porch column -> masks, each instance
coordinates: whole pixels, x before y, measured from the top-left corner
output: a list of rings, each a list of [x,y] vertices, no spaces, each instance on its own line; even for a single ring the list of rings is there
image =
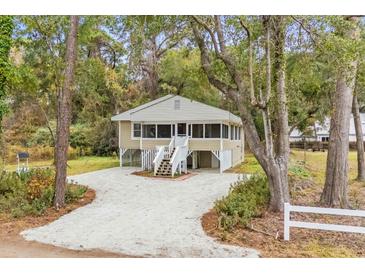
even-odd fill
[[[223,172],[222,162],[223,158],[222,160],[223,156],[222,158],[223,153],[222,152],[224,151],[220,150],[219,153],[219,164],[220,174],[224,173]]]
[[[122,164],[122,154],[121,139],[121,121],[118,121],[118,142],[120,162],[120,167],[124,166]]]
[[[221,175],[223,171],[222,164],[222,160],[223,144],[223,136],[222,138],[223,132],[223,126],[221,122],[220,127],[220,143],[219,158],[219,165],[220,173]]]
[[[142,150],[143,144],[143,139],[142,141],[143,137],[143,122],[141,122],[141,129],[140,144],[140,150]]]
[[[120,159],[120,167],[123,167],[122,158],[123,154],[123,150],[120,146],[119,151],[120,157],[119,155]]]
[[[197,167],[197,153],[198,152],[194,151],[192,153],[192,169],[196,169]]]

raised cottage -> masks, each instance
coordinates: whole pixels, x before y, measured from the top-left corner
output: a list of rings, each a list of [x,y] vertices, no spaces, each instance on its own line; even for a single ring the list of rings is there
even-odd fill
[[[145,170],[153,170],[155,175],[166,176],[173,176],[177,173],[186,172],[188,168],[215,168],[221,172],[243,161],[244,153],[244,137],[240,118],[230,112],[176,95],[167,95],[160,98],[112,117],[112,121],[117,121],[119,125],[120,166],[140,166]]]

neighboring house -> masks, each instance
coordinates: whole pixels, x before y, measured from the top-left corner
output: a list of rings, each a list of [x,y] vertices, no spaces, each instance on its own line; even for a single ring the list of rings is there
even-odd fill
[[[154,170],[154,175],[161,175],[172,176],[176,173],[187,172],[188,167],[193,169],[202,168],[216,168],[221,172],[243,161],[244,153],[244,140],[241,118],[227,111],[176,95],[168,95],[112,117],[112,121],[117,121],[119,125],[120,166],[138,164],[145,170]]]
[[[321,123],[317,121],[315,124],[315,131],[313,126],[309,129],[313,132],[312,136],[305,136],[306,140],[309,141],[314,141],[327,142],[329,141],[330,119],[328,116],[324,121],[325,122]],[[291,133],[289,138],[290,142],[294,142],[303,141],[304,136],[302,135],[304,134],[297,129],[294,129]],[[353,116],[351,115],[350,121],[349,138],[349,142],[356,142],[356,135]],[[363,135],[363,141],[365,141],[365,113],[361,113],[360,115],[362,127]]]

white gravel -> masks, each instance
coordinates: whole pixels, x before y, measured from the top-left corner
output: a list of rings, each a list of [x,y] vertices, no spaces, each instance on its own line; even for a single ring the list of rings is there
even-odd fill
[[[96,190],[97,195],[95,200],[90,204],[76,210],[45,226],[21,232],[26,240],[33,240],[45,243],[77,250],[96,248],[135,256],[152,257],[258,257],[256,250],[221,244],[206,235],[201,226],[201,216],[211,208],[215,200],[226,194],[231,183],[237,180],[237,174],[216,174],[204,172],[183,181],[160,180],[131,175],[132,169],[124,168],[114,168],[70,177],[80,183],[87,185]]]

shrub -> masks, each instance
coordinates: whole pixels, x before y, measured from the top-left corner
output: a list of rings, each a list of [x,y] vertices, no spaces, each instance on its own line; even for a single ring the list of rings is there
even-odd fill
[[[19,174],[12,172],[0,171],[0,212],[10,213],[12,217],[17,218],[29,215],[40,215],[48,208],[52,206],[55,193],[54,169],[33,169],[31,172]],[[74,184],[67,184],[65,199],[66,203],[70,203],[84,196],[85,192],[87,191],[87,187]]]
[[[311,177],[311,175],[310,173],[303,165],[296,163],[297,164],[289,165],[288,172],[288,176],[292,177],[296,177],[300,179],[307,179]]]
[[[25,185],[22,180],[15,172],[11,173],[6,172],[4,171],[0,171],[0,196],[5,196],[13,194],[19,194],[24,192],[25,194],[26,189]]]
[[[44,194],[45,190],[51,187],[54,188],[54,186],[55,180],[54,182],[55,175],[53,170],[48,168],[46,169],[33,169],[30,173],[29,178],[27,182],[27,189],[28,199],[31,200],[39,199]]]
[[[85,186],[73,184],[68,184],[66,189],[65,196],[65,201],[66,203],[70,203],[75,201],[83,197],[86,192],[88,188]]]
[[[238,224],[247,226],[252,218],[260,215],[263,209],[268,203],[270,195],[269,191],[267,178],[262,175],[255,175],[249,179],[250,180],[238,182],[232,185],[227,196],[215,202],[215,208],[219,216],[219,227],[225,230],[229,230]]]
[[[28,202],[26,198],[27,192],[26,186],[24,182],[15,172],[11,173],[6,172],[1,170],[0,175],[0,212],[10,211],[16,208],[24,207]]]
[[[118,152],[118,144],[117,127],[116,123],[113,123],[110,119],[104,118],[95,122],[95,125],[92,132],[91,131],[92,136],[90,137],[92,149],[93,154],[99,156],[111,156],[114,152]]]
[[[70,127],[70,143],[71,147],[79,150],[79,156],[81,156],[85,155],[88,149],[91,145],[90,135],[91,137],[92,135],[90,128],[90,127],[84,124],[77,124]]]
[[[53,145],[54,141],[50,132],[48,128],[44,127],[39,127],[31,137],[30,140],[29,144],[32,146],[36,145],[51,146]],[[54,128],[53,131],[55,132]]]

